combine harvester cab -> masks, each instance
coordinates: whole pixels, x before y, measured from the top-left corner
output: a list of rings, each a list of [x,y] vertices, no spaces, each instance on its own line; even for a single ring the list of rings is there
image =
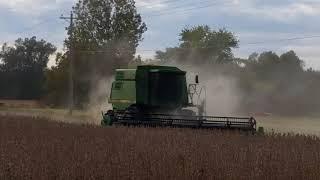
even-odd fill
[[[198,76],[196,76],[196,83],[187,85],[186,76],[186,72],[175,67],[161,66],[140,66],[136,69],[120,69],[116,70],[115,80],[112,85],[109,101],[112,105],[113,109],[103,113],[102,125],[106,126],[115,124],[126,125],[177,127],[204,128],[238,129],[248,131],[256,131],[256,120],[252,117],[228,117],[206,116],[205,100],[198,104],[194,104],[194,97],[199,99],[202,93],[206,89],[198,88]],[[197,110],[191,110],[192,108]]]

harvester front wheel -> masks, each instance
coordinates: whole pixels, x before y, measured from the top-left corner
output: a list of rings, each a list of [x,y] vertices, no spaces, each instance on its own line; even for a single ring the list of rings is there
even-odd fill
[[[103,119],[101,123],[102,126],[112,126],[114,121],[114,112],[111,110],[108,111],[108,112],[103,115]]]

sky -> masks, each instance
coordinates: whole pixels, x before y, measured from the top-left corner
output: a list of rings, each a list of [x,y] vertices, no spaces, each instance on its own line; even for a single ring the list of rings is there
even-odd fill
[[[142,16],[143,20],[147,24],[148,30],[143,36],[143,40],[140,44],[137,52],[144,58],[153,58],[155,50],[163,50],[167,47],[177,46],[179,42],[179,33],[183,28],[199,25],[208,25],[213,29],[225,28],[235,34],[240,42],[239,48],[233,50],[236,57],[246,58],[253,52],[273,51],[280,54],[293,49],[301,59],[305,61],[307,67],[311,67],[320,71],[320,25],[319,21],[320,15],[320,0],[205,0],[136,0],[136,4],[138,11]],[[68,16],[72,7],[77,0],[0,0],[0,44],[7,42],[11,45],[17,38],[22,37],[22,38],[36,36],[44,39],[52,43],[57,46],[59,50],[63,50],[63,41],[66,35],[65,28],[68,25],[69,21],[58,19],[62,14]],[[50,61],[49,66],[53,65],[54,61]]]

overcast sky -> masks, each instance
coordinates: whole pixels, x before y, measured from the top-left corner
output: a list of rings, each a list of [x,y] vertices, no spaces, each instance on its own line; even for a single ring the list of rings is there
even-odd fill
[[[320,0],[200,0],[136,0],[139,12],[142,14],[143,19],[147,24],[148,30],[144,35],[144,39],[138,49],[138,53],[146,58],[153,57],[154,50],[177,45],[179,39],[178,35],[182,28],[187,26],[202,25],[206,24],[213,28],[225,28],[235,33],[240,41],[240,47],[234,50],[236,57],[246,57],[253,52],[274,51],[278,53],[282,53],[289,50],[294,50],[305,61],[307,66],[320,70],[320,25],[319,21],[320,15]],[[68,22],[58,19],[61,14],[68,15],[75,0],[0,0],[0,43],[8,42],[11,43],[16,39],[20,37],[30,37],[35,35],[39,38],[42,38],[54,44],[61,50],[65,35],[65,31],[64,27],[68,25]],[[287,40],[285,39],[299,38],[294,40]]]

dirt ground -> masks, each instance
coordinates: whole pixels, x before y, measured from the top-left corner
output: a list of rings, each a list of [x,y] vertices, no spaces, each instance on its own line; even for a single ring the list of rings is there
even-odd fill
[[[0,99],[0,107],[18,108],[43,108],[44,106],[40,101],[32,100],[10,100]]]
[[[0,108],[0,115],[20,115],[34,117],[43,117],[54,121],[71,123],[82,124],[88,124],[99,125],[101,118],[101,112],[96,111],[92,112],[75,111],[71,117],[67,110],[59,109],[54,109],[18,108]],[[272,131],[284,133],[295,133],[320,136],[320,117],[289,117],[271,116],[266,117],[254,117],[257,119],[258,127],[264,127],[266,132],[272,132]]]
[[[320,136],[320,117],[284,117],[270,116],[268,117],[257,117],[258,125],[264,127],[267,131],[271,131],[289,133],[295,133],[312,135],[316,135]]]
[[[61,122],[76,124],[87,124],[96,125],[100,124],[101,116],[101,112],[91,112],[73,111],[73,115],[70,115],[68,110],[58,109],[38,109],[32,108],[34,109],[28,108],[0,108],[0,115],[5,116],[25,116],[30,117],[43,118],[54,121]]]

